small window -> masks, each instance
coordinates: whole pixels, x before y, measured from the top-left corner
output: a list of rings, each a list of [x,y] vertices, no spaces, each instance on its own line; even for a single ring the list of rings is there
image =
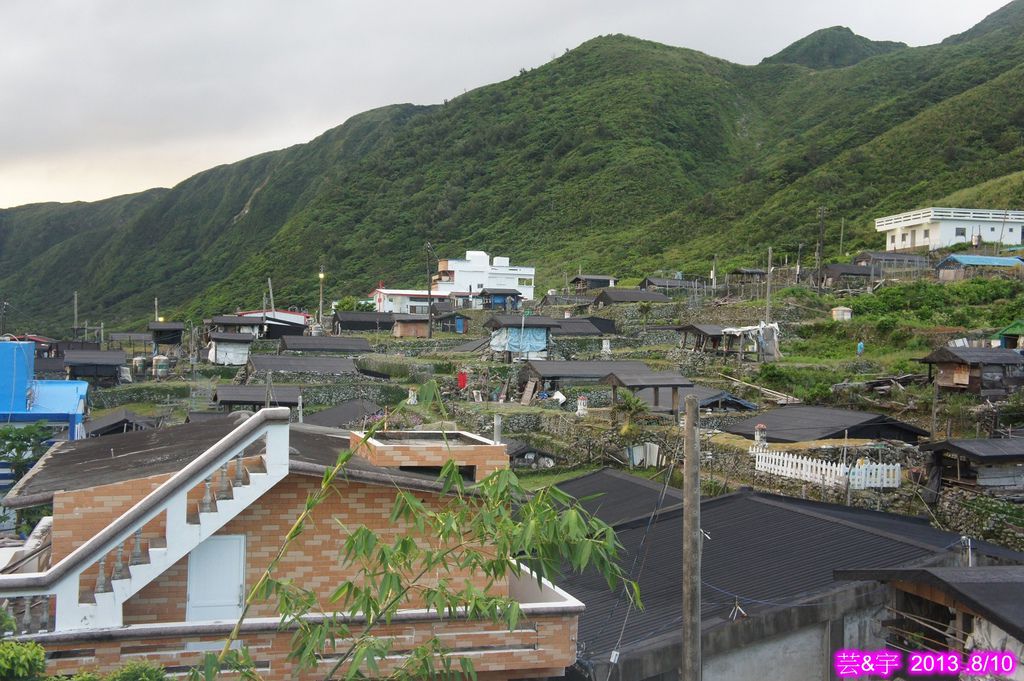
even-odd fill
[[[958,237],[966,237],[966,228],[964,227],[958,227],[956,228],[955,229],[955,236]]]
[[[1010,227],[1009,230],[1010,233],[1013,233],[1014,232],[1014,228],[1012,227]]]
[[[896,242],[896,237],[895,235],[891,235],[890,238],[890,242],[891,244],[895,244]]]
[[[907,240],[907,234],[905,233],[901,235],[901,242],[905,243]]]
[[[994,226],[991,226],[990,228],[990,232],[994,232],[995,230]]]
[[[923,237],[924,239],[928,239],[930,234],[930,230],[928,229],[924,229],[923,232]]]

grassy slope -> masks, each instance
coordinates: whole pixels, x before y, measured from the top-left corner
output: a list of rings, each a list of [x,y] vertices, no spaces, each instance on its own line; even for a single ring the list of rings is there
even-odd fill
[[[828,255],[835,256],[840,217],[847,221],[845,250],[878,243],[869,220],[880,214],[927,204],[1018,171],[1024,153],[1022,91],[1024,0],[1017,1],[970,31],[936,46],[900,50],[867,58],[853,66],[819,71],[795,64],[735,65],[699,53],[620,36],[596,38],[548,64],[434,107],[397,106],[368,112],[308,143],[203,172],[168,191],[112,200],[106,213],[128,201],[132,208],[76,234],[73,226],[82,206],[31,207],[0,212],[0,259],[8,264],[5,290],[27,314],[51,314],[45,299],[65,300],[75,286],[83,291],[83,312],[142,317],[156,296],[190,316],[259,304],[266,277],[273,276],[277,303],[312,305],[319,262],[331,271],[328,295],[363,294],[379,281],[398,286],[423,285],[425,238],[443,255],[480,248],[538,264],[540,289],[561,284],[564,272],[606,268],[628,278],[657,269],[703,270],[716,252],[726,265],[754,262],[770,243],[783,252],[814,241],[816,206],[830,207]],[[1013,193],[977,191],[977,200],[1015,200]]]

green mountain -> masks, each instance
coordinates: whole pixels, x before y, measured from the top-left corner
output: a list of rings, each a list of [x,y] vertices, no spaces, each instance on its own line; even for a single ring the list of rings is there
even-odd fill
[[[813,69],[837,68],[851,66],[871,57],[906,48],[906,44],[900,42],[884,41],[874,41],[858,35],[847,27],[836,26],[819,30],[793,43],[776,54],[763,60],[761,64],[794,64],[806,66]]]
[[[559,285],[578,268],[610,271],[622,277],[641,277],[656,270],[704,272],[715,255],[723,266],[759,263],[770,244],[780,258],[812,253],[819,205],[828,209],[826,256],[839,258],[839,230],[844,230],[843,251],[881,246],[872,218],[963,197],[962,204],[1020,208],[1024,147],[1024,0],[1017,0],[973,28],[940,44],[881,53],[843,68],[819,69],[789,62],[742,66],[689,50],[617,35],[595,38],[545,65],[434,106],[395,105],[361,114],[307,143],[205,171],[172,188],[88,204],[48,204],[0,210],[0,298],[11,300],[13,327],[68,320],[72,290],[79,290],[82,315],[114,325],[143,319],[158,295],[162,309],[189,316],[259,306],[269,276],[278,305],[314,306],[319,265],[327,267],[328,296],[364,295],[380,281],[393,286],[424,286],[427,239],[442,258],[475,248],[537,265],[539,290]]]

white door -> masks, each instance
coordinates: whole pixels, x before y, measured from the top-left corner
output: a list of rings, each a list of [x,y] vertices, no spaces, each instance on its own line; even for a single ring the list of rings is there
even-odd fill
[[[205,540],[189,554],[188,567],[186,621],[225,620],[234,620],[241,614],[244,597],[245,535],[214,535]]]

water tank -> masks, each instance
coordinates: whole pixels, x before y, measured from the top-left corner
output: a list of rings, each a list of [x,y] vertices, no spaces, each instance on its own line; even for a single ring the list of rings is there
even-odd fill
[[[162,355],[157,355],[153,357],[153,376],[157,378],[165,378],[169,375],[170,365],[169,357]]]
[[[137,376],[141,376],[145,374],[147,370],[148,358],[144,356],[136,356],[131,361],[133,373]]]

